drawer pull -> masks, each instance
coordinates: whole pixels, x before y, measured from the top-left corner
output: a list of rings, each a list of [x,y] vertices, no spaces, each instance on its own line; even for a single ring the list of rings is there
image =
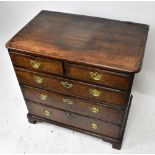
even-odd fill
[[[92,95],[96,97],[100,96],[101,92],[99,90],[95,89],[89,89],[89,91],[91,94]]]
[[[46,94],[39,94],[40,99],[44,101],[48,100],[48,95]]]
[[[33,76],[33,81],[40,84],[43,83],[44,79],[44,78],[37,76]]]
[[[103,77],[103,75],[98,73],[99,72],[90,72],[89,74],[92,79],[98,81],[102,79]]]
[[[31,60],[29,61],[31,66],[33,67],[31,68],[38,69],[41,67],[41,63],[35,60]]]
[[[96,107],[90,107],[90,111],[94,113],[99,113],[100,111],[100,109]]]
[[[63,82],[59,82],[66,88],[72,88],[73,86],[73,84],[66,82],[68,81],[65,82],[61,81]]]
[[[43,113],[44,115],[49,117],[50,115],[51,117],[51,112],[47,110],[44,110]]]
[[[73,101],[67,98],[63,98],[63,103],[70,105],[74,104],[73,103]]]
[[[99,126],[95,123],[90,123],[91,128],[95,130],[98,129]]]

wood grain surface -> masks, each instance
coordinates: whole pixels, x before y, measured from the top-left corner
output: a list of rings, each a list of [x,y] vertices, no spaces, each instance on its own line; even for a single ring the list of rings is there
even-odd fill
[[[124,117],[124,110],[114,108],[106,106],[103,105],[98,103],[80,99],[76,97],[74,97],[67,95],[62,94],[50,91],[48,91],[31,87],[23,85],[22,84],[21,88],[25,99],[33,101],[50,106],[69,111],[79,114],[91,117],[102,120],[118,124],[121,124]],[[46,100],[42,100],[40,97],[42,94],[47,96],[48,97]],[[99,109],[99,111],[95,112],[92,111],[92,108]],[[71,102],[71,103],[67,104],[69,103],[63,102],[67,100]]]
[[[80,128],[97,133],[111,137],[118,138],[119,134],[120,127],[116,125],[102,121],[75,114],[70,112],[60,110],[44,105],[43,105],[28,101],[27,103],[27,107],[30,113],[41,117],[44,118],[52,120],[59,122],[60,122],[76,127]],[[50,112],[50,116],[44,115],[44,111],[46,111]],[[97,128],[95,129],[92,128],[91,125],[93,123],[97,125]]]
[[[81,63],[94,65],[106,68],[110,68],[116,70],[120,70],[126,72],[137,72],[141,69],[145,46],[149,27],[147,25],[128,22],[124,22],[120,21],[101,18],[70,14],[55,12],[46,11],[42,11],[30,22],[18,33],[6,44],[6,47],[10,49],[19,49],[24,51],[27,53],[35,53],[45,55],[47,55],[52,58],[58,58],[69,61]]]
[[[126,92],[121,91],[107,88],[94,85],[88,84],[82,82],[71,80],[64,78],[57,77],[53,76],[49,76],[47,75],[29,71],[28,70],[18,69],[16,67],[16,74],[19,81],[19,83],[43,89],[50,90],[67,94],[75,96],[100,102],[104,102],[115,105],[123,106],[127,104],[128,100],[129,94]],[[101,93],[100,94],[99,96],[94,96],[90,93],[90,89],[96,90]],[[38,83],[34,81],[33,77],[38,77],[43,79],[43,81],[42,83]],[[72,85],[72,87],[70,88],[65,88],[62,84],[61,82],[65,83],[66,82]]]

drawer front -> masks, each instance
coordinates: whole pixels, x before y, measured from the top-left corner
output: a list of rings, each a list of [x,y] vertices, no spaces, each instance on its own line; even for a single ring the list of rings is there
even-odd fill
[[[67,72],[67,76],[72,78],[81,80],[90,82],[96,84],[102,85],[103,86],[107,86],[109,87],[118,89],[123,90],[129,90],[131,86],[130,87],[133,77],[128,75],[122,74],[120,74],[116,73],[93,68],[81,66],[79,65],[70,64],[66,64]]]
[[[52,90],[63,93],[80,97],[82,97],[87,99],[91,99],[97,101],[104,102],[117,105],[123,105],[127,103],[127,94],[126,92],[116,91],[106,88],[97,86],[91,85],[84,83],[76,81],[58,77],[45,75],[46,74],[41,74],[33,72],[20,69],[16,69],[16,74],[20,83],[32,86],[49,90]]]
[[[65,111],[63,111],[47,106],[32,102],[27,102],[27,106],[30,113],[40,117],[55,121],[59,122],[75,127],[90,131],[98,134],[107,136],[117,138],[119,134],[119,131],[120,127],[116,125],[109,123],[108,123],[91,118],[75,114]]]
[[[33,70],[40,72],[44,72],[50,74],[56,74],[63,75],[63,72],[62,63],[58,61],[51,60],[38,57],[31,56],[22,54],[14,53],[15,52],[10,52],[10,54],[13,65],[18,67],[22,67]]]
[[[30,87],[22,85],[24,86],[20,87],[22,88],[22,91],[25,98],[30,100],[33,101],[40,103],[58,108],[69,111],[84,115],[92,117],[106,121],[118,124],[121,124],[123,117],[124,111],[120,110],[121,109],[116,109],[108,107],[102,105],[96,104],[93,102],[89,102],[85,100],[80,99],[66,95],[61,94],[53,92],[43,90]]]

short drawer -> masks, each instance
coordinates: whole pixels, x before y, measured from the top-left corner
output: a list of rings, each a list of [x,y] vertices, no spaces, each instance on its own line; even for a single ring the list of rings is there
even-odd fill
[[[121,124],[123,119],[124,113],[124,111],[122,110],[109,107],[98,104],[94,103],[96,102],[91,102],[86,100],[78,99],[80,98],[73,97],[66,95],[54,92],[48,91],[43,90],[23,85],[21,86],[23,94],[26,100],[27,99],[40,103],[58,108],[69,111],[84,115],[110,122],[118,124]]]
[[[97,86],[77,81],[71,80],[65,79],[67,78],[62,78],[53,76],[49,76],[44,74],[40,74],[35,72],[28,71],[21,69],[17,69],[16,67],[16,74],[20,83],[48,90],[51,90],[67,94],[88,99],[94,100],[100,102],[105,102],[110,104],[119,105],[123,105],[127,104],[128,96],[129,95],[125,92],[120,91],[102,87]]]
[[[19,54],[14,52],[10,52],[10,55],[13,65],[19,67],[23,67],[28,69],[37,71],[38,72],[44,72],[50,74],[56,74],[63,75],[63,72],[62,63],[58,61],[52,60],[47,59],[33,56],[23,54]]]
[[[131,75],[129,75],[117,73],[112,72],[99,69],[88,67],[72,64],[68,64],[67,62],[66,67],[67,73],[66,71],[67,76],[72,78],[81,80],[92,83],[104,86],[108,86],[109,87],[128,91],[131,87],[132,82],[133,78],[133,76]]]
[[[91,118],[79,115],[65,111],[60,110],[36,103],[32,102],[27,102],[27,106],[30,113],[40,117],[44,118],[58,122],[82,129],[86,130],[87,131],[91,131],[91,132],[115,138],[118,138],[119,132],[120,127],[111,123],[109,123]]]

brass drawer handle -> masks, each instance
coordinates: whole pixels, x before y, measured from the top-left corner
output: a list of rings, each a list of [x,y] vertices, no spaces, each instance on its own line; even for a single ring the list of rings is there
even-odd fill
[[[89,74],[92,79],[98,81],[102,79],[103,77],[103,75],[98,73],[99,72],[90,72]]]
[[[35,60],[30,60],[29,62],[32,67],[32,68],[37,69],[39,69],[41,67],[41,63]]]
[[[90,111],[94,113],[99,113],[100,111],[100,109],[96,107],[90,107]]]
[[[93,96],[97,97],[101,95],[101,92],[99,90],[95,89],[89,89],[90,94]]]
[[[44,78],[37,76],[33,76],[33,81],[40,84],[43,83],[44,79]]]
[[[50,117],[51,116],[51,112],[47,110],[44,110],[43,113],[44,115]]]
[[[90,123],[91,128],[95,130],[98,129],[99,125],[95,123]]]
[[[67,98],[63,98],[63,103],[70,105],[74,104],[73,103],[73,101]]]
[[[48,100],[48,95],[46,94],[39,94],[40,99],[44,101]]]
[[[68,81],[65,82],[61,81],[63,82],[59,82],[66,88],[72,88],[73,86],[73,84],[66,82]]]

